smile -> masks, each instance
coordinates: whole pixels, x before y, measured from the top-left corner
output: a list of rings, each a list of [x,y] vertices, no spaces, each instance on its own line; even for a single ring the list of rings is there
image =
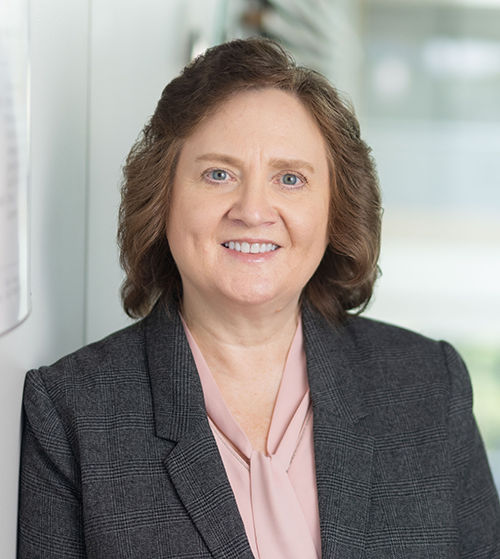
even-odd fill
[[[275,250],[280,247],[276,244],[270,243],[257,243],[239,242],[231,241],[223,243],[223,246],[231,250],[244,253],[250,253],[254,254],[270,252]]]

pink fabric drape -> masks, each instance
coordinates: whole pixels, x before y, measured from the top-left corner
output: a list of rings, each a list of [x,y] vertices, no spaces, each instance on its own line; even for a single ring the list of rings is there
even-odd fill
[[[267,442],[267,453],[254,451],[247,437],[231,414],[217,385],[194,339],[183,320],[184,327],[202,383],[208,416],[246,531],[254,556],[259,559],[320,559],[321,549],[315,472],[311,409],[301,323],[298,327],[289,351],[273,415]]]

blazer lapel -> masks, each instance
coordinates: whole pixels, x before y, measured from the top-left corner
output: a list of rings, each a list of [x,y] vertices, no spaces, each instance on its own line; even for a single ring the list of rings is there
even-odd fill
[[[175,306],[171,305],[168,315],[159,303],[144,322],[147,356],[152,388],[156,436],[178,443],[164,461],[167,472],[191,518],[213,556],[218,559],[253,559],[239,511],[207,419],[201,383]],[[313,421],[317,483],[322,549],[322,558],[359,559],[363,554],[369,503],[373,442],[365,417],[364,405],[358,379],[359,372],[352,357],[355,348],[343,327],[336,330],[306,306],[302,314],[310,390],[313,407]]]
[[[176,308],[171,304],[168,315],[160,302],[144,322],[148,365],[151,379],[156,432],[158,437],[178,442],[175,447],[164,460],[167,472],[183,504],[214,558],[221,559],[253,559],[243,523],[214,438],[207,419],[203,393],[197,370]]]
[[[373,439],[369,432],[355,362],[352,358],[354,350],[343,326],[336,330],[323,319],[306,307],[302,314],[310,390],[313,407],[313,426],[322,551],[322,558],[358,559],[362,556],[365,544],[365,533],[370,497]]]
[[[238,508],[215,442],[212,437],[208,437],[205,429],[200,426],[196,431],[181,439],[174,449],[164,461],[167,470],[180,498],[214,558],[227,559],[254,559],[252,554]]]

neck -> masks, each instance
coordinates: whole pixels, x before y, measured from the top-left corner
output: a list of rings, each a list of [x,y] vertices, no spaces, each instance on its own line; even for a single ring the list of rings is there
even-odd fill
[[[246,434],[253,448],[265,452],[268,432],[287,356],[298,324],[299,314],[298,299],[286,305],[274,306],[270,304],[245,306],[224,304],[220,301],[198,300],[185,291],[182,308],[183,317],[190,331],[199,347],[229,409],[240,426]]]
[[[209,301],[192,296],[185,292],[182,304],[182,315],[193,336],[200,347],[231,346],[248,350],[269,347],[269,345],[285,345],[287,352],[295,333],[300,315],[298,298],[284,304],[266,303],[259,305],[248,305],[225,303],[213,299]]]

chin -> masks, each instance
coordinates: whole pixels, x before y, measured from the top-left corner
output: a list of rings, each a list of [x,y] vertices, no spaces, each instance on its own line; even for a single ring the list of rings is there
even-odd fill
[[[283,296],[283,292],[270,285],[266,282],[255,282],[250,285],[239,285],[238,287],[232,286],[228,298],[235,303],[246,306],[252,306],[263,305],[279,299],[281,300]]]

